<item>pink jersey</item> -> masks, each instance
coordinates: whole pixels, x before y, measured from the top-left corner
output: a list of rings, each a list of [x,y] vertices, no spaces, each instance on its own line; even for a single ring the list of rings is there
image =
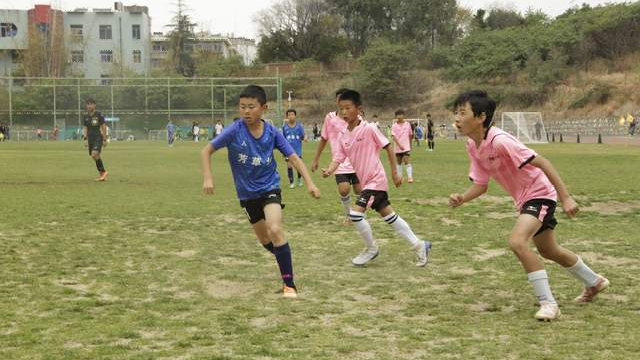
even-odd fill
[[[395,140],[401,145],[403,149],[396,145],[394,148],[395,153],[401,153],[405,152],[410,151],[411,147],[411,139],[413,134],[411,126],[409,122],[405,121],[402,123],[397,122],[392,125],[391,133]]]
[[[340,145],[339,139],[340,135],[347,127],[347,123],[335,112],[331,112],[326,115],[322,126],[321,133],[322,139],[328,141],[331,147],[332,157],[335,157],[336,151]],[[336,171],[335,174],[347,174],[356,173],[349,159],[347,157],[340,165]]]
[[[542,170],[528,163],[538,154],[524,145],[510,134],[496,127],[490,127],[486,139],[482,141],[480,147],[476,148],[475,142],[469,138],[467,142],[467,149],[470,159],[470,167],[469,176],[475,184],[487,185],[490,177],[495,179],[505,190],[511,194],[518,209],[527,201],[533,199],[546,199],[557,200],[557,194],[554,187]]]
[[[352,131],[345,129],[339,138],[339,145],[334,152],[333,160],[341,164],[346,158],[350,159],[363,190],[373,190],[388,191],[388,186],[385,171],[379,157],[379,150],[390,144],[388,140],[377,128],[374,124],[370,124],[365,121],[361,121]]]

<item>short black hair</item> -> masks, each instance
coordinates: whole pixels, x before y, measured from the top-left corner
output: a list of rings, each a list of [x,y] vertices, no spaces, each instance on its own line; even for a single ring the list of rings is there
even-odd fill
[[[401,115],[405,115],[405,111],[403,109],[399,109],[395,111],[395,116]]]
[[[293,115],[297,115],[297,113],[295,109],[291,108],[289,109],[287,109],[285,113],[285,116],[288,116],[289,113],[292,112],[295,114]]]
[[[358,106],[362,105],[361,97],[359,93],[357,91],[353,90],[347,90],[345,91],[339,95],[338,100],[338,101],[342,101],[351,100],[354,105]]]
[[[472,90],[463,93],[458,96],[454,102],[453,107],[454,110],[465,105],[467,103],[469,103],[475,117],[479,117],[483,112],[486,117],[483,126],[486,128],[490,127],[493,121],[493,117],[496,107],[496,101],[489,97],[486,91],[482,90]]]
[[[249,85],[243,89],[238,98],[254,98],[262,105],[266,104],[267,100],[265,90],[261,86],[255,85]]]
[[[375,114],[374,113],[373,118],[378,118],[378,116],[379,115]]]
[[[341,88],[337,90],[336,89],[335,96],[338,97],[342,94],[347,91],[350,91],[350,89],[346,88]]]
[[[93,98],[89,97],[90,98],[86,98],[85,103],[86,104],[94,104],[95,106],[96,102]]]

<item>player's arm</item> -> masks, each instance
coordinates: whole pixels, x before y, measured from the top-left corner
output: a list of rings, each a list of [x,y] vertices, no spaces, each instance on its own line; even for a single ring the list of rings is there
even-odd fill
[[[579,210],[579,208],[575,200],[570,195],[565,184],[559,174],[549,160],[537,154],[529,163],[531,165],[541,169],[554,186],[562,203],[563,211],[570,217],[574,217]]]
[[[320,192],[314,183],[304,163],[297,154],[294,153],[288,157],[289,161],[292,165],[302,176],[309,192],[314,198],[320,198]]]
[[[319,159],[327,143],[327,140],[321,137],[315,154],[313,160],[312,159],[311,171],[314,172],[318,169]]]
[[[394,146],[401,150],[401,151],[405,151],[404,150],[398,141],[396,137],[393,133],[393,130],[391,133],[391,136],[394,142]]]
[[[106,123],[104,123],[100,125],[100,132],[103,142],[103,146],[106,146],[107,142],[107,134]]]
[[[201,166],[203,177],[203,190],[205,194],[214,194],[213,178],[211,170],[211,156],[215,151],[215,149],[211,143],[209,143],[202,149],[201,154]]]
[[[87,126],[83,126],[82,134],[82,138],[84,143],[84,146],[87,147],[88,145],[88,130]]]
[[[468,202],[482,195],[487,191],[488,185],[483,185],[475,183],[469,187],[463,194],[455,193],[450,195],[449,202],[449,206],[454,207],[454,208],[459,206],[466,202]]]
[[[393,182],[396,187],[399,187],[402,183],[402,179],[398,173],[397,170],[397,166],[396,157],[393,149],[391,145],[392,144],[387,144],[384,148],[387,154],[388,159]]]

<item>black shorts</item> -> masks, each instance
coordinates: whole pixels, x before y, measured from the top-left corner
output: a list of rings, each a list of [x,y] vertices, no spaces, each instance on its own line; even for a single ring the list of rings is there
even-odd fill
[[[248,217],[250,223],[253,224],[265,219],[264,208],[267,204],[280,204],[281,208],[285,208],[283,204],[282,205],[281,190],[279,189],[275,189],[265,193],[260,197],[255,199],[243,200],[240,201],[240,205],[244,210]]]
[[[346,174],[336,174],[335,176],[336,184],[347,182],[351,185],[354,185],[359,184],[359,180],[356,174],[354,173],[348,173]]]
[[[96,152],[101,153],[103,143],[102,139],[89,139],[88,142],[88,149],[89,155],[92,155],[93,150],[94,151],[98,151]]]
[[[405,156],[409,157],[410,155],[410,151],[405,151],[407,152],[397,153],[395,154],[397,159],[399,160],[405,157]]]
[[[535,237],[547,229],[554,229],[557,224],[557,221],[554,215],[556,206],[556,202],[550,199],[533,199],[524,203],[520,211],[520,214],[529,214],[537,218],[542,224],[539,230],[534,235]]]
[[[434,138],[434,134],[432,133],[427,133],[427,139],[429,140],[433,140]]]
[[[378,190],[363,190],[360,194],[355,204],[366,209],[370,205],[371,208],[377,211],[379,211],[390,205],[387,192]]]

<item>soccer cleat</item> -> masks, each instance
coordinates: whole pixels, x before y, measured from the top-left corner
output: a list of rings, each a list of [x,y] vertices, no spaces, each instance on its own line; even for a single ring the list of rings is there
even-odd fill
[[[408,183],[413,183],[414,179],[413,181],[413,178],[408,178],[407,182],[408,180]]]
[[[285,284],[283,284],[283,288],[282,293],[284,298],[296,298],[298,297],[297,290],[295,287],[290,287]]]
[[[428,261],[428,257],[432,244],[428,241],[424,241],[420,242],[415,250],[418,260],[415,265],[419,267],[423,267],[427,265]]]
[[[536,313],[534,317],[538,320],[543,321],[551,321],[557,319],[560,315],[560,310],[557,303],[552,303],[544,301],[540,303],[540,309]]]
[[[96,181],[106,181],[108,173],[107,171],[103,171],[105,172],[100,172],[100,174],[98,178],[96,178]]]
[[[294,187],[295,189],[295,183],[290,183],[289,188],[293,189]]]
[[[301,187],[303,186],[303,182],[301,178],[299,178],[298,181],[298,186]]]
[[[379,251],[377,247],[378,246],[375,246],[371,248],[367,248],[360,253],[359,255],[352,259],[352,264],[358,266],[362,266],[366,264],[377,257],[379,255]]]
[[[595,285],[591,287],[585,287],[582,292],[580,296],[577,297],[573,300],[579,303],[585,303],[592,302],[597,294],[607,289],[610,284],[609,280],[598,274],[599,278]]]

